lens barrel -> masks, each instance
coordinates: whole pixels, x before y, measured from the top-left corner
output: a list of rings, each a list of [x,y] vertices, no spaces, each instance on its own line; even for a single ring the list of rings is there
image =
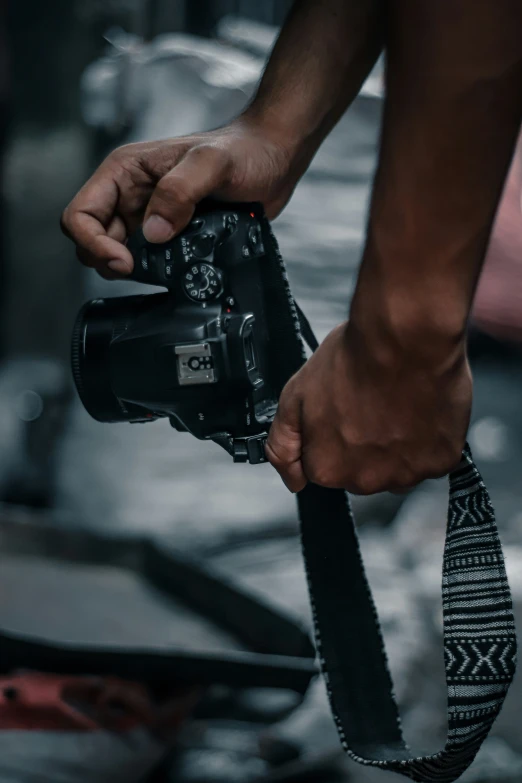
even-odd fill
[[[93,418],[100,422],[111,422],[130,421],[137,418],[136,406],[126,406],[114,393],[111,385],[110,362],[110,347],[113,340],[124,332],[134,316],[134,300],[143,300],[143,296],[93,300],[85,304],[79,312],[73,330],[71,352],[72,371],[77,390],[84,407]]]

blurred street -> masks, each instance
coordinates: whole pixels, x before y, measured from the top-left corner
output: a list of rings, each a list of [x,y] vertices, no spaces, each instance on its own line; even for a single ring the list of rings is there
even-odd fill
[[[53,476],[52,504],[43,510],[27,510],[23,503],[5,503],[0,510],[5,520],[22,519],[109,536],[150,536],[213,565],[218,573],[309,626],[310,617],[298,539],[295,501],[270,466],[235,465],[221,448],[173,431],[163,420],[146,425],[100,424],[90,418],[75,395],[70,405],[67,388],[55,423],[43,438],[58,445],[43,458]],[[88,128],[64,124],[59,128],[30,130],[11,139],[7,152],[4,191],[9,216],[8,237],[12,291],[8,359],[0,370],[0,487],[19,486],[24,477],[24,434],[39,418],[16,414],[36,358],[49,361],[49,343],[57,347],[50,358],[62,367],[77,306],[89,298],[126,295],[146,288],[133,283],[109,283],[78,266],[73,249],[59,233],[58,215],[96,162]],[[442,745],[446,732],[441,633],[440,578],[447,498],[446,481],[426,483],[405,498],[389,495],[353,499],[366,563],[384,628],[406,731],[417,752]],[[373,93],[371,82],[322,147],[274,229],[287,264],[293,293],[321,339],[346,316],[362,249],[367,205],[376,159],[382,100]],[[43,559],[37,566],[22,554],[4,556],[0,577],[0,594],[19,597],[9,608],[0,600],[0,626],[9,629],[8,623],[29,634],[109,640],[122,644],[177,644],[169,630],[169,614],[177,611],[131,577],[87,571]],[[211,128],[233,115],[248,99],[264,59],[247,46],[201,41],[173,37],[157,44],[158,50],[134,54],[136,90],[129,89],[132,107],[148,83],[156,85],[120,141],[162,137]],[[522,421],[522,350],[482,338],[472,345],[475,394],[470,443],[497,512],[518,618],[522,622]],[[476,765],[461,779],[470,783],[519,783],[522,772],[522,732],[518,715],[522,689],[519,679],[513,688],[500,721]],[[313,754],[337,750],[338,742],[320,681],[315,683],[301,707],[276,726],[277,736]],[[83,80],[83,116],[104,115],[101,91],[110,89],[109,64],[106,83],[92,69]],[[191,630],[191,649],[227,649],[228,637],[201,624]],[[351,783],[372,783],[392,777],[341,762],[342,779]],[[51,381],[44,367],[45,383],[60,389],[69,382]],[[238,783],[257,779],[254,774],[237,775]],[[25,595],[17,592],[21,580],[32,588]],[[56,595],[50,624],[45,612]],[[36,611],[31,595],[44,597]],[[230,72],[240,74],[235,85]]]

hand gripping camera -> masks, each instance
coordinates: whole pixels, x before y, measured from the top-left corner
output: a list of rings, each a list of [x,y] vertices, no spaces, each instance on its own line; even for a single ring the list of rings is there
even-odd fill
[[[200,439],[211,439],[223,447],[239,462],[265,462],[264,444],[282,386],[278,355],[285,322],[294,321],[293,338],[298,336],[298,321],[279,253],[267,253],[266,245],[275,242],[260,205],[202,203],[186,230],[163,246],[146,242],[140,229],[127,243],[135,261],[131,279],[168,288],[163,293],[94,300],[83,306],[75,324],[72,343],[72,367],[77,390],[88,413],[100,422],[147,422],[165,416],[178,431],[189,432]],[[284,381],[289,369],[285,362]]]

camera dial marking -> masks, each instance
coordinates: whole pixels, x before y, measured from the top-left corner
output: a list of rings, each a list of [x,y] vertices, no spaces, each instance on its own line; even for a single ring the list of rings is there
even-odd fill
[[[208,263],[198,263],[192,265],[184,274],[182,280],[183,289],[188,298],[195,302],[204,303],[217,298],[222,292],[222,277],[221,272]]]

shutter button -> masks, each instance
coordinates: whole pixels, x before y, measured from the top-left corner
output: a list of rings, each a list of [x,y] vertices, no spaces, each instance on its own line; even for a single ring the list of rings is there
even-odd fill
[[[206,258],[213,251],[215,240],[215,236],[212,234],[202,234],[195,236],[192,240],[192,251],[194,255],[199,258]]]

